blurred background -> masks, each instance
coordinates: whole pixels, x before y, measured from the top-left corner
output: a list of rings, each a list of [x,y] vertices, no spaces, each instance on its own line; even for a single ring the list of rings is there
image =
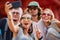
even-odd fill
[[[4,10],[4,6],[5,2],[10,1],[10,2],[17,1],[21,1],[23,10],[26,8],[27,8],[28,3],[32,1],[37,1],[39,4],[43,9],[48,8],[52,9],[52,10],[54,13],[56,19],[60,20],[60,0],[0,0],[0,19],[4,17],[7,17],[5,11]]]

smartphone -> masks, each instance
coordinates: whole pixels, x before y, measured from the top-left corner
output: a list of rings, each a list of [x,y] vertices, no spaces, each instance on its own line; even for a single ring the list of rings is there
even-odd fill
[[[16,2],[12,2],[12,8],[17,8],[22,6],[20,2],[18,1],[14,1]]]

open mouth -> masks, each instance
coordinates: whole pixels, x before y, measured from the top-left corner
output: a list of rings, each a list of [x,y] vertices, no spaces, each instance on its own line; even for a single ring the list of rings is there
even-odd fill
[[[18,20],[14,19],[12,20],[15,22]]]
[[[23,23],[26,25],[28,25],[28,23]]]

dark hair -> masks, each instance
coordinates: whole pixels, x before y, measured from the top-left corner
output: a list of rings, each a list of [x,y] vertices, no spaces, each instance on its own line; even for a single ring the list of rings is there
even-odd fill
[[[33,31],[33,27],[31,23],[31,26],[28,31],[29,35],[31,35]]]
[[[41,13],[41,9],[39,7],[38,9],[38,20],[40,20],[41,16],[40,18]]]
[[[33,27],[31,23],[31,26],[28,31],[28,34],[31,35],[33,31]],[[20,24],[19,27],[21,27],[24,31],[24,27],[23,29],[22,24]]]
[[[33,26],[32,23],[28,31],[28,33],[30,36],[33,31]],[[24,27],[23,29],[22,24],[18,25],[24,30]],[[23,17],[23,15],[28,14],[30,13],[26,13],[22,15]],[[22,19],[22,18],[21,16],[21,21]],[[32,20],[32,19],[31,18],[31,20]]]
[[[38,17],[37,19],[40,20],[41,16],[40,18],[41,13],[41,9],[40,8],[36,8],[38,9],[38,15],[37,13]],[[29,12],[29,6],[27,11]],[[36,5],[35,7],[37,7]]]

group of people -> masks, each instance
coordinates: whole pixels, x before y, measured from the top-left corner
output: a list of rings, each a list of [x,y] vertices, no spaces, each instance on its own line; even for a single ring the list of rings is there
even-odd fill
[[[34,1],[33,1],[28,4],[26,9],[24,10],[23,11],[21,7],[16,8],[12,8],[12,4],[10,2],[6,2],[5,5],[5,11],[7,15],[8,18],[6,18],[0,19],[0,27],[2,34],[2,40],[60,40],[60,21],[54,18],[54,14],[52,10],[48,8],[44,9],[44,10],[40,7],[38,2]],[[5,32],[6,30],[7,32],[8,33]],[[7,27],[6,28],[6,26],[7,26]],[[7,35],[8,35],[8,36],[7,37]],[[6,37],[6,38],[5,39],[5,37]]]

